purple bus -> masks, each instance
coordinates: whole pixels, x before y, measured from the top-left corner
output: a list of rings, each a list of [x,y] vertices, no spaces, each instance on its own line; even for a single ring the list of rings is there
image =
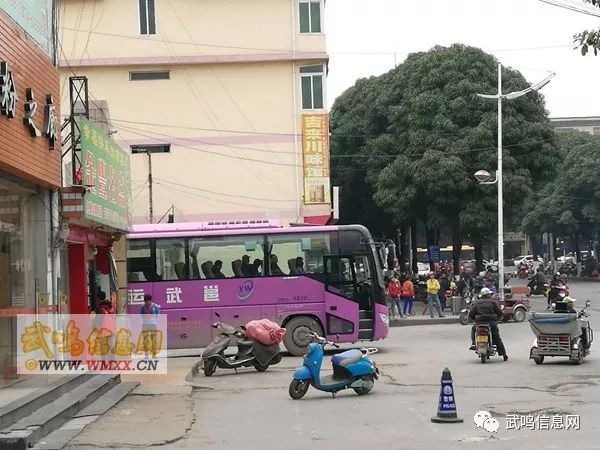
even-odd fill
[[[376,341],[387,337],[389,322],[381,264],[374,241],[366,228],[358,225],[340,226],[306,226],[283,228],[276,221],[247,221],[136,225],[128,236],[128,307],[130,313],[138,313],[145,293],[150,293],[168,319],[168,347],[176,349],[205,347],[214,337],[210,324],[218,320],[236,326],[243,325],[252,320],[266,318],[276,322],[287,329],[283,344],[292,355],[302,355],[310,340],[309,329],[332,340],[339,334],[339,342]]]

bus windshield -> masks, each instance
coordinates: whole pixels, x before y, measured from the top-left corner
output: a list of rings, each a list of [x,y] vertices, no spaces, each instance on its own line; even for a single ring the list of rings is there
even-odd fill
[[[308,336],[292,332],[297,328],[303,330],[311,329],[326,336],[340,335],[340,342],[381,339],[387,336],[388,312],[385,303],[381,261],[369,232],[361,226],[228,229],[205,229],[202,224],[181,230],[169,223],[131,232],[128,237],[128,300],[130,311],[137,312],[144,294],[150,294],[168,317],[170,327],[176,326],[177,332],[169,333],[168,346],[172,348],[203,347],[213,338],[210,324],[216,314],[224,317],[223,321],[233,326],[245,325],[250,320],[267,318],[289,328],[283,343],[289,352],[301,354],[309,341]]]

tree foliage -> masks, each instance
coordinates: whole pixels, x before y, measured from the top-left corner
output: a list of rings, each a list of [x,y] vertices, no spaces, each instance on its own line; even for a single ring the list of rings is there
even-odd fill
[[[428,52],[409,55],[405,62],[387,74],[360,81],[337,100],[332,110],[332,155],[352,155],[352,158],[339,158],[334,166],[335,176],[350,180],[347,195],[357,200],[360,209],[373,198],[376,204],[400,225],[419,218],[430,227],[439,228],[458,224],[464,236],[479,240],[493,235],[496,224],[497,192],[494,186],[479,186],[472,175],[477,169],[495,170],[497,158],[497,106],[494,100],[478,98],[477,93],[495,93],[497,89],[497,60],[478,49],[457,44],[448,48],[436,47]],[[548,120],[542,96],[534,92],[523,97],[503,102],[504,177],[505,215],[509,222],[515,219],[528,192],[539,187],[541,180],[548,177],[557,161],[557,152],[553,143],[554,133]],[[503,92],[520,90],[530,85],[519,72],[503,68]],[[350,170],[354,170],[361,175],[353,179]],[[361,138],[350,136],[362,134]]]
[[[600,152],[600,137],[581,132],[574,131],[568,133],[560,134],[558,139],[561,157],[556,177],[547,183],[539,193],[534,193],[529,200],[529,211],[525,216],[523,222],[525,229],[531,233],[551,232],[557,235],[566,236],[590,235],[600,224]]]
[[[586,55],[591,49],[596,56],[600,50],[600,29],[596,30],[586,30],[574,36],[574,41],[579,47],[581,51],[582,55]],[[600,0],[584,0],[585,3],[589,3],[596,7],[600,8]]]

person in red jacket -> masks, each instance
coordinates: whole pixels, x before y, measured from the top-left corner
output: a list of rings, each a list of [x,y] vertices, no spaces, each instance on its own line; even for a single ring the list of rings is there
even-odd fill
[[[390,317],[394,317],[393,309],[395,304],[399,316],[403,317],[401,302],[401,284],[396,275],[393,275],[388,285],[388,294],[390,298]]]
[[[410,315],[414,315],[413,310],[412,312],[415,293],[414,290],[414,285],[411,279],[405,275],[402,275],[400,280],[401,284],[401,299],[403,306],[403,315],[406,316]]]
[[[99,295],[99,304],[97,313],[100,317],[100,329],[98,330],[100,334],[100,339],[105,339],[110,349],[112,350],[116,331],[115,316],[115,311],[111,301],[106,298],[106,293],[100,290]],[[107,349],[103,349],[102,356],[104,360],[110,358],[110,353],[103,354]]]

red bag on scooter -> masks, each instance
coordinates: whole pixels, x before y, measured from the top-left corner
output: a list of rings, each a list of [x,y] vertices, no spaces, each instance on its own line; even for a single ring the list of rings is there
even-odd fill
[[[245,333],[247,337],[264,345],[270,345],[281,342],[286,331],[285,328],[281,328],[278,324],[267,319],[260,320],[249,321],[245,326]]]

